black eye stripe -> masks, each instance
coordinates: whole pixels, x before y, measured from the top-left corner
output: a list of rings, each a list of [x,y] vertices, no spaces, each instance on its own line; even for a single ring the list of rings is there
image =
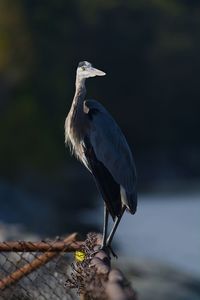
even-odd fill
[[[91,66],[91,63],[90,63],[86,61],[81,61],[83,62],[79,62],[78,67],[87,67]]]
[[[83,61],[78,63],[80,64],[77,66],[81,67],[85,65],[85,62]]]

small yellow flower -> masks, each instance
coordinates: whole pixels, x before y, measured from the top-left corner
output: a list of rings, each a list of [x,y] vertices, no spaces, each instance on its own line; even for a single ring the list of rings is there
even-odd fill
[[[85,260],[85,256],[86,256],[84,252],[82,251],[75,251],[75,255],[73,256],[75,256],[75,260],[78,262],[83,262]]]

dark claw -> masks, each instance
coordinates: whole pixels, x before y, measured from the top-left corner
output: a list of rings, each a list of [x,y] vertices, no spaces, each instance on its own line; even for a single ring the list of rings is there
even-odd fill
[[[118,258],[118,257],[114,251],[113,250],[111,246],[109,245],[102,245],[100,248],[100,250],[103,250],[108,256],[109,257],[110,257],[110,253],[114,256],[112,257]]]
[[[117,260],[118,256],[117,255],[113,250],[111,246],[107,246],[107,249],[108,247],[114,258],[115,257]]]

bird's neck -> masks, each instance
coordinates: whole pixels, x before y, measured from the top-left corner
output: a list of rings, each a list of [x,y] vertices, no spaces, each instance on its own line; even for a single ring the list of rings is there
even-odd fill
[[[77,107],[78,106],[82,105],[83,102],[85,98],[86,93],[85,80],[86,79],[82,79],[76,78],[76,88],[75,95],[73,101],[73,105]]]
[[[76,78],[76,88],[75,93],[70,110],[69,115],[70,124],[73,124],[74,127],[78,119],[80,123],[81,122],[83,114],[83,102],[85,98],[86,93],[85,80],[86,79],[82,79]]]

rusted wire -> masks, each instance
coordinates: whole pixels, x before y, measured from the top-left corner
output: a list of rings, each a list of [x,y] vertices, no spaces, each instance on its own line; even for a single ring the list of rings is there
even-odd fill
[[[72,252],[78,250],[83,243],[81,242],[73,242],[69,244],[67,243],[63,240],[64,241],[47,241],[49,242],[44,241],[38,242],[22,241],[18,241],[0,242],[0,252],[48,252]]]
[[[54,244],[50,245],[49,244],[48,250],[49,251],[35,258],[33,261],[29,262],[22,267],[0,280],[0,290],[4,290],[9,285],[17,282],[21,279],[48,262],[53,258],[59,254],[61,250],[53,251],[54,247]],[[75,233],[69,236],[65,239],[63,240],[62,245],[62,250],[65,251],[67,250],[67,252],[77,250],[80,246],[81,245],[75,242],[77,234]],[[23,245],[22,249],[24,249],[24,243],[21,244]],[[34,247],[34,251],[36,251],[36,247],[35,249]],[[38,250],[37,248],[37,251],[40,251],[40,249]],[[58,249],[58,246],[57,248],[54,249]],[[8,247],[8,242],[7,245]]]

